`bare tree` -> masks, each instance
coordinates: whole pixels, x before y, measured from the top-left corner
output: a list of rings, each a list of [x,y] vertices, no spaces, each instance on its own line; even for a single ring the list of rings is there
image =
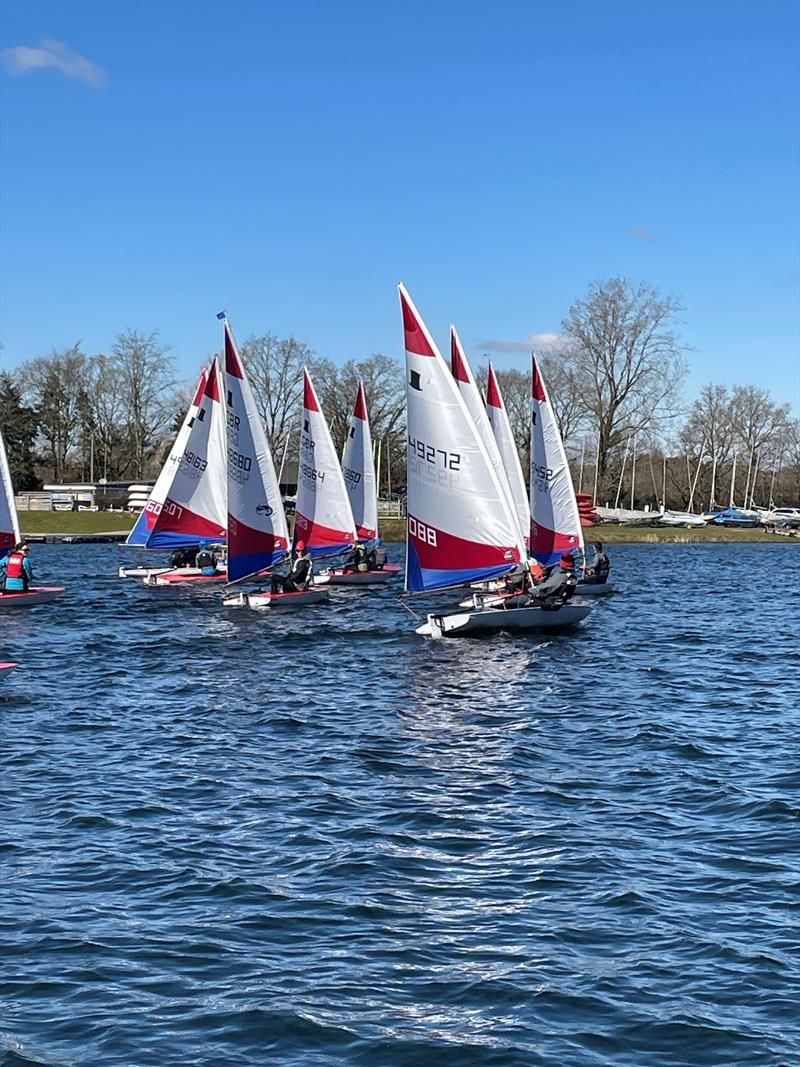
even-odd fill
[[[396,360],[379,353],[362,360],[350,360],[339,366],[328,360],[320,360],[315,367],[315,380],[321,404],[327,418],[336,447],[342,451],[346,438],[348,419],[353,409],[359,381],[363,381],[372,435],[375,441],[404,429],[405,393],[403,370]]]
[[[574,345],[574,382],[580,383],[586,415],[599,437],[599,475],[602,482],[606,474],[611,453],[626,439],[676,414],[676,403],[686,373],[685,348],[670,325],[683,307],[676,298],[662,295],[655,289],[643,283],[636,286],[623,277],[592,284],[586,297],[574,303],[562,325],[563,332]]]
[[[60,482],[65,476],[70,455],[77,446],[85,408],[85,377],[87,358],[80,350],[80,342],[60,352],[54,350],[49,357],[37,357],[20,366],[19,375],[25,397],[37,413],[40,434],[49,462],[51,477]]]
[[[732,452],[735,436],[733,422],[731,395],[725,385],[707,384],[691,406],[679,436],[684,452],[688,455],[697,454],[696,461],[701,464],[705,457],[710,462],[698,481],[698,493],[707,499],[710,508],[721,498],[720,489],[724,478],[729,476],[732,465]]]
[[[171,358],[167,355],[168,349],[158,343],[158,331],[146,335],[130,328],[118,336],[113,347],[113,362],[118,373],[129,445],[133,477],[140,479],[144,477],[152,454],[166,431],[166,422],[171,403]]]
[[[241,347],[240,353],[247,370],[266,431],[271,450],[278,465],[288,438],[299,424],[303,387],[302,369],[305,364],[312,370],[315,365],[315,356],[309,346],[293,337],[279,338],[271,333],[248,338]]]
[[[87,374],[87,429],[95,441],[97,469],[102,471],[102,478],[115,477],[123,473],[130,461],[123,453],[125,438],[125,416],[126,410],[123,375],[115,360],[103,354],[91,358]]]

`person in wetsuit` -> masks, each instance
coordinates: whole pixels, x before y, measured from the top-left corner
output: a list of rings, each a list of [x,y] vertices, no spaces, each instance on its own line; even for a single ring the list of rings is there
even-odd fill
[[[363,572],[368,570],[368,557],[365,545],[361,542],[357,542],[349,555],[345,560],[343,566],[344,572],[350,572],[359,571]]]
[[[33,578],[31,565],[28,555],[29,549],[26,543],[20,542],[0,560],[0,567],[5,569],[4,592],[9,593],[26,592]]]
[[[303,541],[298,541],[295,547],[295,556],[293,565],[289,574],[285,576],[273,574],[271,578],[271,593],[287,593],[304,591],[309,587],[313,573],[313,560]]]
[[[198,550],[194,565],[200,569],[202,575],[209,576],[216,573],[216,565],[217,561],[216,556],[213,551],[207,543],[202,543]]]
[[[367,558],[368,570],[383,570],[387,562],[387,555],[386,551],[382,546],[382,542],[380,537],[376,537],[372,548],[369,552]]]
[[[551,568],[549,575],[533,589],[533,601],[546,608],[556,608],[571,598],[574,594],[577,583],[575,568],[575,561],[573,555],[567,551],[562,554],[558,567]]]
[[[196,566],[195,561],[199,550],[194,547],[181,547],[175,549],[171,554],[169,562],[171,567],[175,569],[181,569]]]
[[[604,550],[602,542],[594,542],[594,556],[591,567],[586,571],[585,580],[591,584],[603,584],[608,581],[610,569],[610,562],[608,557]]]

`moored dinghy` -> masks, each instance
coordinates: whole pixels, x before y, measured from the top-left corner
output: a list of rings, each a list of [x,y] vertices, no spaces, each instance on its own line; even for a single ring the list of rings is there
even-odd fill
[[[456,383],[403,286],[399,288],[405,338],[408,421],[408,505],[406,571],[406,590],[412,593],[429,592],[492,579],[510,573],[525,557],[518,520]],[[569,628],[587,616],[589,608],[569,606],[550,611],[539,607],[485,608],[477,597],[475,610],[451,615],[428,614],[428,621],[415,632],[436,637],[462,636],[505,630],[532,631]]]
[[[216,358],[211,364],[199,403],[188,419],[188,433],[182,450],[173,469],[168,494],[161,504],[155,503],[148,533],[148,547],[172,548],[199,545],[204,542],[224,542],[226,537],[227,495],[225,468],[225,432],[220,369]],[[144,585],[164,587],[193,586],[226,579],[226,571],[219,568],[215,574],[205,575],[197,567],[164,570],[149,574],[144,579]]]
[[[354,410],[348,421],[348,433],[342,464],[345,488],[349,498],[358,541],[366,546],[376,541],[378,534],[377,491],[370,429],[363,383],[359,382]],[[365,586],[384,584],[401,571],[401,567],[386,563],[383,567],[361,571],[338,567],[329,569],[314,577],[314,584]]]
[[[2,433],[0,431],[0,557],[5,557],[21,540],[18,518],[10,472]],[[0,611],[11,608],[30,607],[50,602],[56,599],[65,589],[61,586],[31,586],[26,590],[3,592],[0,596]]]
[[[288,528],[272,457],[254,397],[228,322],[223,313],[225,336],[225,387],[227,426],[228,576],[232,584],[258,578],[286,559],[289,549]],[[310,589],[295,593],[273,593],[266,591],[241,591],[225,598],[223,604],[230,607],[246,606],[255,609],[299,606],[319,602],[329,597],[325,590]]]

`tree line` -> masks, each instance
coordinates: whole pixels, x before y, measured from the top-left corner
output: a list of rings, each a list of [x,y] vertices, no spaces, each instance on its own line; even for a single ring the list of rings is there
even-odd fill
[[[757,386],[707,385],[688,407],[682,399],[688,351],[677,330],[681,301],[648,285],[614,277],[591,285],[586,295],[574,302],[561,325],[561,335],[540,358],[549,394],[572,463],[575,483],[599,502],[639,507],[646,503],[680,508],[725,503],[798,503],[800,499],[800,421]],[[109,354],[86,355],[79,345],[28,360],[12,373],[0,374],[0,417],[16,489],[36,489],[46,480],[149,480],[156,476],[187,407],[194,383],[176,382],[170,349],[153,333],[129,329],[118,335]],[[266,333],[248,338],[240,347],[277,465],[297,451],[303,365],[310,369],[337,448],[342,449],[359,379],[364,380],[374,441],[381,444],[381,488],[402,489],[405,481],[405,394],[403,364],[380,353],[338,364],[318,356],[300,339]],[[529,464],[530,375],[528,368],[497,371],[524,468]],[[487,356],[475,371],[485,388]]]

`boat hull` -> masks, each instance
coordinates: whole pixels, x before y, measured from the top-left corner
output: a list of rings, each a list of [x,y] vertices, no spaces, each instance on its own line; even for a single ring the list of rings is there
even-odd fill
[[[611,582],[598,583],[580,582],[576,585],[575,596],[586,597],[595,597],[607,595],[615,591]]]
[[[227,580],[227,570],[219,571],[212,575],[205,575],[195,568],[183,568],[185,569],[163,571],[159,573],[149,575],[143,579],[143,583],[147,586],[167,587],[176,586],[190,587],[196,585]]]
[[[462,637],[501,632],[558,632],[573,628],[585,620],[591,610],[590,606],[567,604],[556,610],[548,610],[538,607],[519,607],[506,610],[489,608],[483,610],[444,615],[428,614],[428,621],[416,629],[416,634],[438,638]]]
[[[0,676],[5,675],[18,666],[18,664],[14,662],[4,662],[0,664]]]
[[[348,586],[366,586],[384,584],[390,580],[401,571],[401,567],[397,565],[387,565],[381,570],[375,570],[363,572],[348,572],[340,568],[332,568],[321,573],[318,578],[327,580],[319,584],[324,584]],[[317,584],[317,577],[314,582]]]
[[[229,607],[248,607],[255,610],[296,608],[324,602],[330,600],[328,590],[320,589],[309,589],[303,591],[284,593],[254,592],[250,593],[242,592],[223,600],[223,605]]]
[[[29,607],[54,601],[64,591],[64,587],[44,587],[31,587],[27,592],[3,593],[0,597],[0,612],[7,609],[19,607]]]
[[[118,568],[118,578],[143,578],[168,572],[172,569],[166,566],[162,567],[145,567],[137,566],[125,567],[123,566]]]

